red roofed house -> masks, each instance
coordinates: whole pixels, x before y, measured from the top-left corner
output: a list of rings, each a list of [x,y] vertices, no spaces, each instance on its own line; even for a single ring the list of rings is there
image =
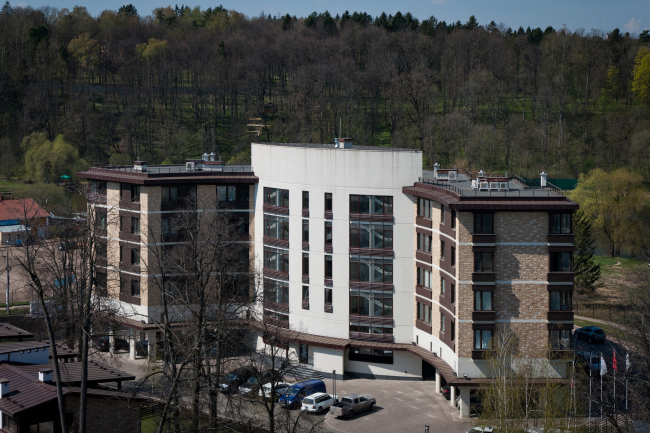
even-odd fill
[[[32,230],[36,229],[39,237],[44,237],[48,234],[49,220],[49,213],[39,206],[37,202],[31,198],[25,199],[13,199],[7,200],[0,196],[0,243],[4,245],[18,245],[22,244],[22,238],[27,230]]]

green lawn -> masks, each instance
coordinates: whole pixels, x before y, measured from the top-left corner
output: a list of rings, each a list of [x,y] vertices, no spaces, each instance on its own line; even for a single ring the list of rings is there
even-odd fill
[[[637,267],[641,265],[646,265],[646,261],[639,258],[625,258],[619,257],[599,256],[595,256],[595,261],[599,264],[604,268],[611,267],[626,268],[628,269]]]
[[[22,183],[9,180],[0,180],[0,191],[12,191],[23,186],[25,185]]]
[[[625,339],[625,333],[618,328],[609,325],[597,323],[579,319],[574,319],[574,324],[579,327],[591,326],[595,326],[603,329],[608,337],[615,337],[621,339]]]

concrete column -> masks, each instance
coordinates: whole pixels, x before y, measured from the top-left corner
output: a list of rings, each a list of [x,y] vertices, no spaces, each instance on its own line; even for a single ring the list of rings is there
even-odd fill
[[[470,418],[470,387],[460,387],[460,397],[459,401],[460,411],[460,418]]]
[[[113,355],[115,352],[115,340],[114,331],[113,327],[110,327],[109,330],[109,350],[111,355]]]
[[[437,370],[436,369],[435,378],[435,389],[437,393],[440,393],[441,391],[441,376]]]
[[[156,361],[156,332],[154,331],[149,331],[145,333],[148,344],[148,356],[150,361]]]
[[[135,332],[133,329],[129,329],[129,356],[131,360],[135,360],[136,358],[136,345]]]
[[[451,385],[450,388],[450,402],[453,407],[456,407],[456,387],[453,385]]]

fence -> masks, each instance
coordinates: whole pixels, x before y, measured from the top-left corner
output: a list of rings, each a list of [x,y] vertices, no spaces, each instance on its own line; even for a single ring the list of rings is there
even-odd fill
[[[583,300],[574,300],[574,311],[576,315],[601,319],[622,324],[626,319],[629,306],[625,304],[619,303],[592,302]]]

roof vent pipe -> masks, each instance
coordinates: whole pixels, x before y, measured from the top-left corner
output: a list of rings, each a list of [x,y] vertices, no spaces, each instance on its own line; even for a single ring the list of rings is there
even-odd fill
[[[5,378],[0,378],[0,399],[4,398],[8,395],[10,391],[9,384],[9,379]]]
[[[545,187],[547,186],[547,172],[546,174],[544,170],[540,175],[541,177],[540,182],[540,186],[544,188]]]
[[[204,161],[209,161],[209,155],[206,153],[204,153],[202,159]]]
[[[478,176],[481,177],[485,177],[485,173],[484,170],[480,170],[478,173]]]
[[[433,165],[434,171],[434,179],[437,179],[438,177],[438,173],[437,173],[440,168],[440,164],[437,162]]]
[[[215,153],[213,152],[211,152],[209,156],[209,160],[214,162],[215,160]]]

